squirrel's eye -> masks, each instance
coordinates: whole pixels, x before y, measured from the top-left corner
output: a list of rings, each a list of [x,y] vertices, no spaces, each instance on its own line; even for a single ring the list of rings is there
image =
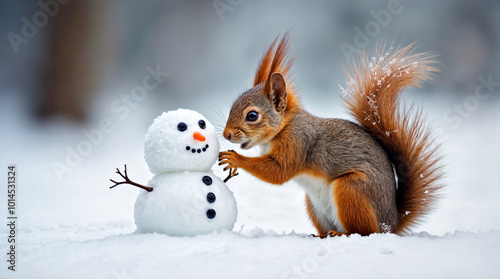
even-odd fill
[[[187,125],[185,123],[181,122],[177,125],[178,130],[182,132],[187,130]]]
[[[248,112],[246,116],[246,120],[249,121],[253,122],[257,120],[258,118],[258,113],[255,111],[252,111]]]
[[[199,120],[198,125],[199,123],[199,127],[202,129],[205,129],[206,128],[206,124],[204,120]]]

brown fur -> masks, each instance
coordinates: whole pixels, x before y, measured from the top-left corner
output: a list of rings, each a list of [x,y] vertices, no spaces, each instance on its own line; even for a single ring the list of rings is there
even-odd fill
[[[293,59],[289,59],[286,63],[284,62],[289,48],[290,42],[290,37],[288,31],[283,37],[276,49],[274,48],[279,37],[279,35],[269,47],[266,52],[258,66],[254,80],[254,86],[255,86],[270,80],[271,75],[276,72],[281,73],[286,79],[289,71],[293,63]],[[267,82],[265,86],[268,86]]]
[[[383,53],[383,47],[376,51],[375,60],[369,68],[369,58],[363,53],[359,62],[353,62],[350,67],[352,73],[347,75],[351,87],[345,101],[351,113],[362,126],[377,138],[388,154],[390,159],[396,167],[398,178],[398,189],[396,199],[396,204],[398,208],[398,224],[394,231],[398,233],[404,232],[419,222],[424,215],[431,209],[439,195],[438,191],[442,186],[437,182],[442,176],[440,158],[436,156],[438,146],[433,145],[432,135],[422,116],[422,110],[414,107],[404,108],[399,107],[399,97],[403,89],[408,86],[419,86],[424,81],[433,80],[433,74],[438,70],[433,66],[437,63],[432,60],[432,56],[426,53],[413,53],[413,44],[404,48],[391,52]],[[375,104],[379,108],[378,113],[369,103],[368,96],[373,93],[371,97]]]
[[[373,65],[370,69],[365,55],[359,64],[352,64],[353,74],[348,75],[352,85],[346,98],[347,105],[361,126],[346,120],[317,118],[302,108],[287,74],[291,66],[291,60],[285,63],[290,37],[286,33],[276,48],[277,38],[271,45],[265,54],[257,70],[253,88],[242,94],[233,104],[223,136],[235,143],[240,143],[244,150],[260,144],[264,149],[263,155],[258,157],[245,157],[233,151],[220,152],[220,165],[226,165],[224,170],[241,168],[264,181],[275,184],[282,184],[294,178],[306,191],[306,206],[309,217],[321,236],[357,233],[364,235],[384,231],[399,233],[403,232],[416,223],[433,204],[439,186],[435,183],[439,177],[440,166],[434,156],[435,149],[430,148],[430,134],[423,124],[419,113],[413,114],[413,109],[398,111],[398,93],[407,85],[417,85],[420,80],[428,79],[434,69],[428,56],[424,54],[411,54],[409,47],[392,53],[385,54],[385,60],[381,59],[382,52],[378,52]],[[338,210],[325,213],[324,199],[326,195]],[[259,116],[255,121],[246,120],[246,114],[251,111],[257,112]],[[392,164],[396,167],[398,178],[397,192]]]
[[[368,183],[370,182],[366,180],[364,173],[357,171],[353,171],[335,179],[335,185],[333,188],[335,201],[338,207],[338,215],[340,221],[346,230],[347,234],[351,232],[355,232],[361,235],[369,235],[370,233],[379,232],[379,226],[375,212],[365,194],[358,185]]]

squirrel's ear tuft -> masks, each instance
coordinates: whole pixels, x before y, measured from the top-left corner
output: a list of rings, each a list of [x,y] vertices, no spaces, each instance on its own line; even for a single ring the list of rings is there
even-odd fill
[[[269,83],[268,97],[277,112],[284,112],[287,104],[287,99],[286,84],[284,78],[280,73],[277,72],[272,74]]]

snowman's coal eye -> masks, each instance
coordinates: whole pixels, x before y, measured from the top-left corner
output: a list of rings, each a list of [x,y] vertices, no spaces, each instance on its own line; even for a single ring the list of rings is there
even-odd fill
[[[187,130],[187,125],[185,123],[181,122],[177,125],[178,130],[182,132]]]
[[[199,120],[198,125],[199,123],[199,127],[202,129],[205,129],[206,128],[206,124],[204,120]]]

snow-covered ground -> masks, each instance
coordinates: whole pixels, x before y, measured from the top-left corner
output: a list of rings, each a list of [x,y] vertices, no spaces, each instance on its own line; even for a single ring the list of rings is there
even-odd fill
[[[173,237],[157,234],[116,234],[117,228],[106,233],[110,236],[102,237],[111,226],[99,228],[75,228],[59,230],[35,230],[23,233],[30,235],[30,240],[25,240],[19,252],[20,263],[14,277],[35,278],[309,278],[498,278],[500,250],[500,232],[476,233],[462,232],[438,237],[423,233],[402,237],[391,235],[373,235],[369,237],[358,236],[324,239],[307,238],[302,235],[277,235],[256,230],[242,235],[235,232],[226,232],[195,237]],[[88,240],[75,240],[66,234],[84,234]],[[56,240],[53,233],[65,237]]]
[[[116,116],[103,105],[95,118],[83,128],[56,120],[43,124],[33,122],[26,114],[22,99],[14,94],[4,94],[1,101],[2,136],[0,181],[6,181],[8,164],[16,164],[18,171],[16,255],[16,272],[8,270],[7,254],[9,249],[7,226],[2,225],[0,231],[0,251],[4,256],[0,265],[0,278],[337,278],[500,278],[500,134],[498,105],[483,103],[457,126],[443,120],[443,113],[453,108],[454,102],[429,98],[421,100],[432,119],[444,126],[443,151],[448,172],[444,182],[448,185],[438,209],[410,235],[404,237],[387,234],[320,239],[307,237],[314,231],[305,214],[302,189],[292,183],[279,187],[266,184],[244,173],[228,182],[238,203],[239,215],[234,231],[193,237],[173,237],[156,234],[134,234],[133,205],[139,190],[134,187],[122,186],[110,190],[109,178],[116,178],[115,169],[126,163],[132,180],[146,183],[151,177],[142,154],[144,135],[155,116],[148,114],[148,101],[144,102],[125,119]],[[85,134],[95,129],[104,118],[110,119],[114,129],[106,134],[79,160],[75,160],[69,171],[58,177],[52,168],[55,162],[63,164],[71,149],[77,149],[86,139]],[[304,105],[321,116],[344,117],[341,106],[334,101],[318,103],[304,97]],[[0,192],[0,216],[7,222],[6,186]],[[210,106],[195,108],[215,123],[221,120]],[[214,173],[220,177],[226,177],[219,166],[213,166]],[[221,149],[234,148],[229,143],[223,143]],[[226,116],[229,107],[221,106],[222,111]],[[112,101],[104,98],[99,103],[108,104]]]

